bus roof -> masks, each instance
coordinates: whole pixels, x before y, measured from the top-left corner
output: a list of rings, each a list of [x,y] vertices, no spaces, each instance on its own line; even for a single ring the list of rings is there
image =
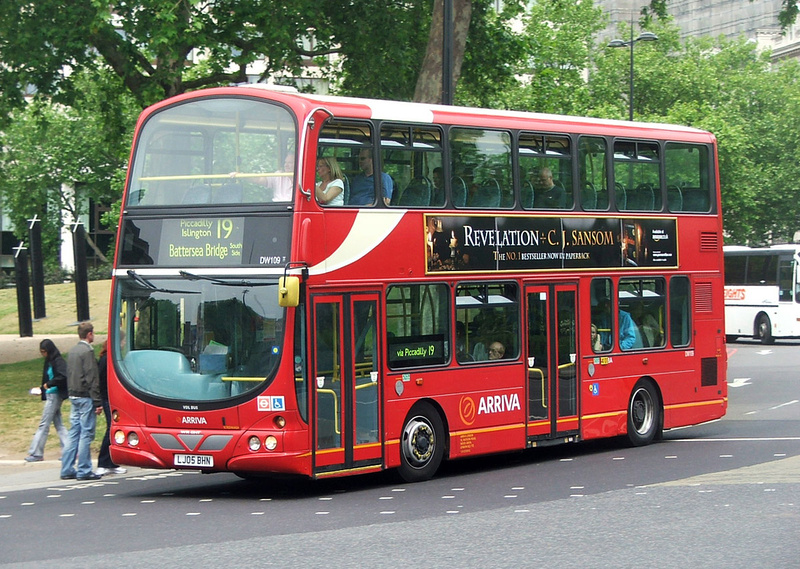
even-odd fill
[[[540,123],[537,128],[571,133],[592,134],[612,134],[616,136],[642,136],[644,131],[649,131],[648,135],[657,138],[674,138],[708,143],[716,141],[710,132],[691,127],[661,123],[638,122],[527,112],[452,106],[445,105],[299,93],[290,89],[259,84],[243,84],[238,86],[215,88],[194,92],[190,95],[198,96],[202,94],[242,94],[242,90],[248,90],[255,94],[260,91],[271,98],[286,101],[302,99],[315,106],[321,106],[338,118],[367,118],[406,122],[452,124],[467,124],[477,126],[492,126],[496,128],[520,128],[519,120],[534,120]]]
[[[778,244],[776,245],[761,247],[753,247],[734,245],[727,245],[723,247],[723,253],[733,253],[766,254],[773,252],[792,252],[796,253],[800,252],[800,244]]]

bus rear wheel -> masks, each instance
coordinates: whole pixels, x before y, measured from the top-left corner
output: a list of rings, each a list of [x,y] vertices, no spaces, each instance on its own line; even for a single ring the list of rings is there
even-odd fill
[[[649,444],[660,435],[661,427],[661,407],[658,394],[652,383],[646,380],[640,380],[633,389],[629,403],[627,424],[628,438],[632,446],[643,446]]]
[[[440,415],[430,403],[421,402],[414,406],[408,416],[404,425],[401,437],[401,461],[399,472],[401,478],[407,482],[417,482],[427,480],[433,477],[441,464],[444,454],[445,436],[443,424]]]
[[[769,317],[765,314],[761,314],[757,319],[756,328],[756,337],[760,340],[762,344],[771,344],[775,342],[771,332],[771,322]]]

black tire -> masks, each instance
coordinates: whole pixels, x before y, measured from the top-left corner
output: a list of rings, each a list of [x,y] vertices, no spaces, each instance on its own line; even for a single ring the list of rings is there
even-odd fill
[[[757,319],[756,326],[756,338],[760,340],[762,344],[772,344],[775,342],[771,332],[771,322],[769,317],[765,314],[761,314]]]
[[[420,402],[413,407],[406,420],[403,429],[400,442],[401,462],[399,469],[399,476],[407,482],[417,482],[427,480],[433,477],[442,462],[445,446],[445,434],[442,420],[439,414],[431,404],[426,402]]]
[[[657,391],[651,382],[646,380],[639,380],[633,390],[629,402],[627,423],[628,439],[633,446],[643,446],[649,444],[660,437],[662,428],[661,405]]]

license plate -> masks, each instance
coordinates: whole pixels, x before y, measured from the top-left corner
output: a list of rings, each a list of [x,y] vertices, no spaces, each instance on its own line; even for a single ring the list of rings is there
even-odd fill
[[[198,455],[176,454],[174,457],[174,465],[184,467],[207,468],[212,468],[214,464],[213,456],[203,455]]]

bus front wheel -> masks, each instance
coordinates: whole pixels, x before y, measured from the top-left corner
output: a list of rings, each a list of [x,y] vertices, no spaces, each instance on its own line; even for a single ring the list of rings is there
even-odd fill
[[[771,344],[775,342],[771,332],[771,325],[770,318],[766,314],[762,314],[757,318],[756,329],[756,337],[760,340],[762,344]]]
[[[640,380],[634,388],[629,402],[627,423],[628,439],[633,446],[643,446],[651,443],[660,434],[661,426],[661,408],[659,396],[655,388],[651,382],[646,380]]]
[[[417,482],[431,479],[438,469],[442,461],[444,454],[445,436],[443,424],[440,415],[430,403],[420,402],[412,408],[404,425],[401,437],[401,461],[399,472],[401,478],[407,482]]]

